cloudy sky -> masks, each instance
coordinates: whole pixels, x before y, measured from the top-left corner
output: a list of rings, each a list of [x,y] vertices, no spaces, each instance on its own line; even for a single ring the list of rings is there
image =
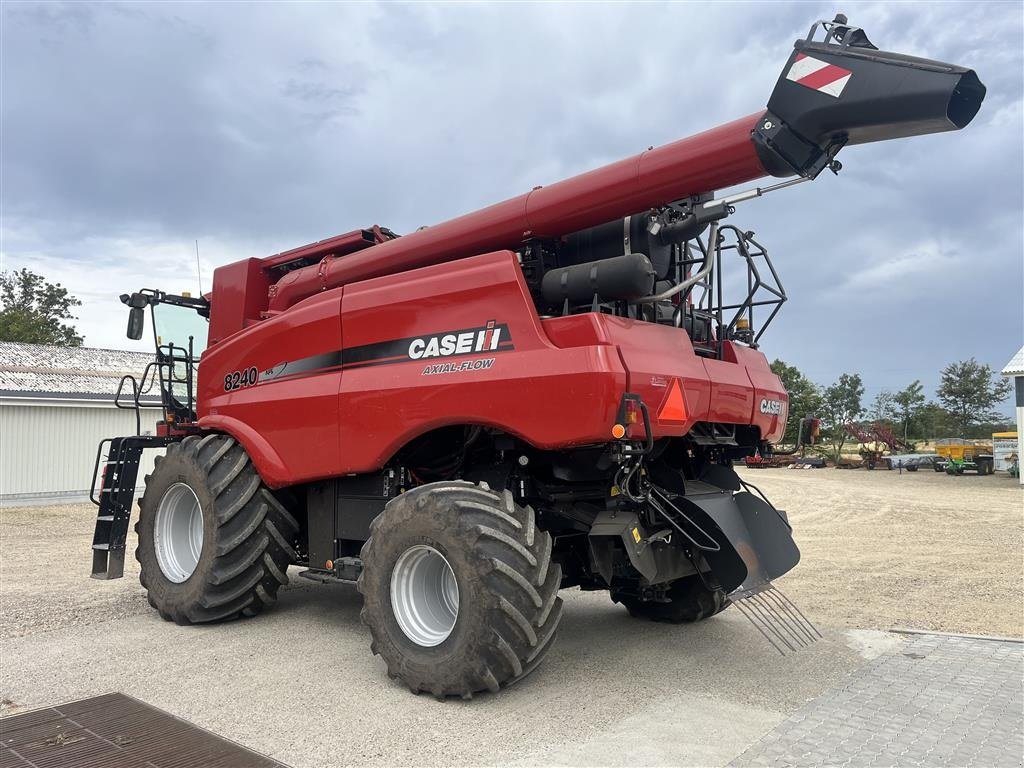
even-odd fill
[[[197,289],[194,241],[199,239],[204,289],[217,265],[245,257],[265,255],[376,222],[403,233],[762,109],[795,39],[804,35],[813,20],[843,11],[882,48],[972,66],[989,89],[978,118],[962,132],[845,149],[842,173],[743,205],[733,222],[754,231],[770,249],[791,299],[763,341],[766,354],[792,362],[823,384],[845,371],[861,371],[871,396],[920,378],[932,389],[943,364],[972,356],[1000,368],[1023,342],[1022,12],[1020,3],[857,3],[493,4],[57,4],[5,2],[2,7],[2,268],[28,267],[66,285],[84,301],[77,325],[90,346],[129,348],[118,294],[145,286],[176,292]]]

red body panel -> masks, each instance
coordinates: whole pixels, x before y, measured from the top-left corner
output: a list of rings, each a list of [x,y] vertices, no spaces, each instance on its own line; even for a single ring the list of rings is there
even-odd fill
[[[211,312],[208,339],[209,346],[213,346],[252,323],[258,321],[266,305],[265,295],[271,284],[270,277],[263,268],[263,260],[251,258],[218,267],[214,272],[213,289],[210,303],[217,308]]]
[[[764,440],[770,443],[777,443],[783,438],[788,416],[789,398],[779,377],[771,371],[766,357],[760,352],[738,344],[726,343],[724,347],[724,361],[733,362],[746,368],[753,391],[753,409],[749,423],[758,427]],[[774,401],[780,404],[779,413],[764,413],[761,406],[764,401],[768,403]]]
[[[199,426],[230,433],[245,446],[264,479],[274,486],[291,484],[301,478],[332,475],[338,466],[339,404],[340,369],[326,370],[312,375],[267,381],[256,386],[225,391],[224,377],[232,372],[255,367],[262,373],[285,361],[305,358],[341,348],[341,291],[337,290],[314,298],[278,317],[264,321],[234,336],[228,341],[208,350],[202,357],[199,372]]]
[[[342,305],[345,347],[359,346],[390,339],[423,336],[482,325],[491,319],[507,326],[514,349],[466,358],[495,360],[487,370],[426,374],[427,367],[444,363],[439,358],[346,369],[342,378],[342,465],[348,473],[378,469],[399,447],[421,433],[449,424],[479,424],[498,427],[544,449],[607,441],[627,378],[615,349],[606,345],[589,345],[563,350],[551,343],[543,330],[513,253],[504,251],[397,275],[383,277],[346,287]]]
[[[539,320],[514,252],[500,251],[327,290],[218,344],[204,355],[200,366],[199,425],[231,433],[245,446],[265,481],[274,487],[380,468],[398,449],[420,434],[450,424],[479,424],[503,429],[542,450],[609,442],[623,393],[637,392],[651,408],[655,436],[683,436],[697,420],[760,425],[766,439],[779,438],[785,418],[758,414],[758,397],[785,398],[781,385],[760,352],[727,344],[726,361],[697,357],[684,330],[594,313]],[[683,384],[687,421],[661,422],[655,417],[674,378]],[[226,391],[226,375],[255,367],[260,373],[258,384]],[[457,353],[460,330],[468,343],[487,342],[481,351]],[[429,356],[432,342],[434,350],[454,349],[454,354]],[[643,436],[637,424],[633,437]]]

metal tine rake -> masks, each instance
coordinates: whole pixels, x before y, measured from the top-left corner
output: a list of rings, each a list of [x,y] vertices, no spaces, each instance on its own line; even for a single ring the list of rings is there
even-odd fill
[[[822,634],[786,596],[769,583],[763,587],[743,593],[733,598],[734,605],[781,655],[799,650],[822,638]]]

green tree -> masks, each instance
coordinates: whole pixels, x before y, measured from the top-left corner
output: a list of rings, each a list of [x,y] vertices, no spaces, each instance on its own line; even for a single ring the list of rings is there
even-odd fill
[[[893,392],[883,389],[877,394],[872,403],[869,413],[872,420],[877,421],[891,421],[895,419],[897,412]]]
[[[859,374],[848,374],[844,373],[831,385],[822,392],[822,416],[825,428],[823,432],[830,441],[832,448],[831,457],[838,462],[848,436],[846,424],[856,421],[864,412],[862,401],[864,390],[863,382]]]
[[[1014,418],[1007,416],[994,421],[985,421],[973,426],[966,437],[973,439],[981,439],[986,440],[991,439],[992,434],[998,432],[1012,432],[1016,431],[1016,423]]]
[[[999,421],[1001,416],[993,409],[1009,395],[1011,384],[997,375],[989,365],[978,363],[973,357],[968,360],[951,363],[942,370],[940,387],[936,390],[939,401],[952,416],[954,429],[959,437],[965,437],[972,426],[984,421]]]
[[[909,439],[910,424],[917,419],[925,405],[926,398],[923,392],[923,386],[919,380],[915,380],[904,389],[894,394],[893,399],[897,418],[901,421],[903,428],[903,438],[906,443]]]
[[[49,283],[41,276],[23,267],[19,271],[0,272],[0,341],[7,341],[68,346],[81,346],[83,338],[78,335],[74,326],[63,322],[76,319],[71,313],[73,307],[80,306],[81,302],[58,283]]]
[[[941,438],[950,436],[954,429],[952,417],[948,411],[936,402],[928,402],[919,409],[916,421],[921,432],[920,436],[929,439]]]
[[[771,364],[771,370],[779,376],[789,396],[789,416],[783,441],[792,444],[796,443],[800,420],[807,416],[815,416],[819,413],[821,406],[821,394],[819,388],[795,367],[791,366],[776,358]]]

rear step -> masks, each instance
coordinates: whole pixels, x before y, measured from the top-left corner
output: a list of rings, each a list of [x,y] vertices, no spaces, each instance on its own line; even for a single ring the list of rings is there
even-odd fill
[[[143,449],[164,447],[175,438],[155,436],[130,436],[102,440],[98,446],[89,500],[98,506],[92,549],[93,557],[91,577],[104,580],[123,577],[126,542],[132,506],[134,502],[139,466]],[[96,496],[96,481],[101,461],[104,466],[98,500]],[[103,448],[108,442],[109,449],[104,461]]]

